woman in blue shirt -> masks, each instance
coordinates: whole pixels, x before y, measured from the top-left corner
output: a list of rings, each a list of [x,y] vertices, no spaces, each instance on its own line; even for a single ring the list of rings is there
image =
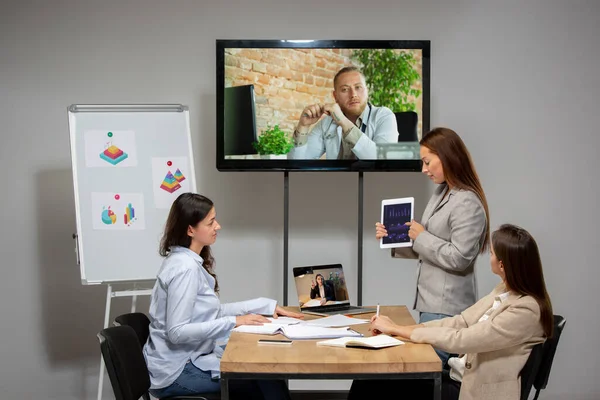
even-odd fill
[[[211,200],[198,194],[184,193],[177,198],[171,208],[160,246],[160,254],[165,258],[158,273],[150,303],[150,335],[144,347],[144,353],[150,376],[151,384],[150,393],[157,398],[198,393],[219,392],[220,360],[225,348],[217,345],[217,340],[228,336],[234,327],[241,325],[258,325],[271,322],[264,315],[297,317],[302,318],[301,314],[285,311],[275,300],[263,298],[221,305],[218,295],[219,285],[213,269],[214,263],[210,247],[216,240],[217,234],[221,227],[217,221],[215,208]],[[244,398],[289,399],[289,393],[283,381],[256,380],[252,381],[231,382],[230,388],[233,397],[237,393]]]

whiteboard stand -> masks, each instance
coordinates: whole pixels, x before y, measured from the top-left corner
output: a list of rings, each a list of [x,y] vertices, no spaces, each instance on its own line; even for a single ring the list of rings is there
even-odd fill
[[[134,288],[123,290],[114,291],[113,285],[109,283],[107,286],[107,292],[105,314],[103,327],[107,328],[109,325],[111,302],[113,297],[132,297],[131,313],[136,312],[137,296],[146,295],[151,295],[153,289],[141,289],[137,287],[137,283],[134,283]],[[100,364],[99,379],[97,400],[102,400],[103,382],[105,370],[105,364],[102,355],[100,355]]]

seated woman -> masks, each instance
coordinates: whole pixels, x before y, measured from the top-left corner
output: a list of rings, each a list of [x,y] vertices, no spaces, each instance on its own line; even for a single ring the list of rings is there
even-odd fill
[[[491,270],[503,280],[492,292],[458,315],[413,326],[397,326],[387,316],[372,317],[371,328],[375,333],[383,333],[400,336],[417,343],[428,343],[437,348],[460,355],[449,360],[450,370],[449,375],[444,374],[442,386],[442,400],[496,399],[516,400],[520,398],[520,373],[528,358],[532,348],[553,334],[553,313],[551,303],[546,289],[538,247],[533,237],[525,230],[513,225],[503,225],[492,234],[491,253]],[[420,381],[388,381],[354,381],[348,399],[361,398],[372,391],[375,383],[379,389],[384,385],[394,386],[395,393],[420,391],[425,394],[433,385]]]
[[[264,315],[276,317],[280,315],[303,318],[302,314],[289,312],[278,306],[275,300],[263,298],[221,305],[218,295],[219,287],[216,276],[213,271],[214,263],[210,247],[216,240],[217,234],[221,227],[217,221],[215,208],[211,200],[198,194],[184,193],[175,200],[170,210],[159,252],[165,258],[159,271],[152,295],[149,313],[151,322],[149,338],[143,349],[151,380],[150,393],[157,398],[198,393],[220,392],[220,360],[224,349],[217,345],[217,339],[227,337],[234,327],[241,325],[259,325],[270,322]],[[254,399],[290,399],[285,381],[245,380],[241,381],[231,381],[230,390],[233,398]]]
[[[324,304],[328,301],[335,301],[335,291],[332,282],[327,282],[322,274],[316,274],[316,284],[314,280],[311,283],[310,299],[315,299],[316,297],[321,298],[321,304]]]

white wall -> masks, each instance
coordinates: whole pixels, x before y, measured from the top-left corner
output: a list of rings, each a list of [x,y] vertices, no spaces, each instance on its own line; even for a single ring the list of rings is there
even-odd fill
[[[431,126],[444,125],[457,130],[471,150],[489,200],[493,228],[504,222],[518,223],[532,232],[541,247],[547,283],[556,311],[568,320],[544,399],[595,399],[600,397],[598,338],[600,334],[598,285],[600,274],[596,260],[598,237],[596,154],[599,147],[599,73],[600,2],[530,1],[524,2],[347,0],[343,3],[307,0],[290,4],[279,1],[74,1],[23,1],[0,4],[0,149],[4,180],[0,210],[2,237],[1,246],[3,278],[0,282],[0,388],[1,398],[95,399],[99,357],[96,334],[102,326],[106,287],[81,285],[73,251],[74,214],[66,107],[73,103],[183,103],[190,106],[198,183],[201,191],[216,202],[223,229],[215,249],[224,301],[263,295],[282,299],[283,173],[224,173],[215,170],[215,38],[428,39],[432,41]],[[341,262],[346,266],[351,294],[356,294],[357,173],[291,173],[290,265]],[[415,194],[420,215],[432,187],[417,173],[365,173],[364,304],[411,304],[415,281],[414,262],[390,259],[388,252],[379,249],[373,237],[373,223],[378,219],[380,199]],[[478,264],[480,294],[489,291],[498,280],[488,271],[489,256],[481,257]],[[128,309],[128,300],[117,300],[112,310],[115,315]],[[107,383],[104,398],[113,398]],[[137,306],[148,307],[145,298]]]

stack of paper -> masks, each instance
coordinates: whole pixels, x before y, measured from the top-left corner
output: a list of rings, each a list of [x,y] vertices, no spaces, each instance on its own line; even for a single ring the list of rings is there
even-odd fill
[[[261,325],[241,325],[233,329],[234,332],[250,333],[255,334],[274,335],[281,332],[281,328],[286,325],[268,323]]]
[[[318,327],[301,324],[295,325],[282,326],[282,333],[291,340],[310,339],[322,339],[329,338],[352,337],[360,337],[364,335],[348,328],[336,328]]]
[[[272,335],[280,333],[293,340],[310,339],[321,339],[347,337],[360,337],[363,335],[348,328],[330,328],[297,324],[284,325],[276,324],[265,324],[261,325],[241,325],[232,330],[236,332],[259,334],[268,335]]]
[[[312,326],[331,327],[342,327],[360,324],[369,323],[369,319],[363,319],[350,317],[343,315],[339,314],[322,318],[309,320],[301,323]]]

